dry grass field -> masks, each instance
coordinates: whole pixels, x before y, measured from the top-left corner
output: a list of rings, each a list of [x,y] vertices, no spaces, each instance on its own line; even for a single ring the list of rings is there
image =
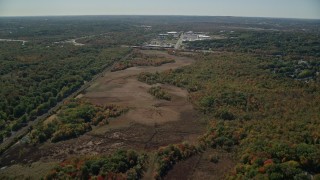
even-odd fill
[[[13,148],[7,152],[1,162],[8,167],[0,172],[7,176],[12,177],[27,177],[30,175],[24,172],[48,171],[50,168],[45,168],[49,164],[62,161],[70,157],[103,154],[108,154],[120,148],[151,152],[162,146],[187,141],[191,143],[196,143],[199,136],[205,132],[205,122],[199,121],[199,115],[193,108],[192,104],[188,100],[188,91],[171,85],[159,84],[172,98],[172,101],[159,100],[147,92],[151,86],[137,80],[137,75],[142,72],[160,72],[189,65],[195,61],[192,58],[170,55],[163,51],[157,51],[145,50],[141,53],[159,55],[174,59],[176,62],[166,64],[156,67],[149,66],[129,68],[125,70],[113,72],[108,72],[99,78],[84,92],[76,97],[98,105],[108,105],[113,104],[129,108],[129,111],[120,117],[113,119],[106,125],[94,127],[92,131],[85,134],[77,138],[55,143],[47,142],[36,146],[23,144],[18,144]],[[41,164],[36,167],[33,163]],[[19,174],[12,173],[19,170]],[[26,164],[24,165],[13,165],[15,164]],[[50,116],[47,121],[50,121]]]

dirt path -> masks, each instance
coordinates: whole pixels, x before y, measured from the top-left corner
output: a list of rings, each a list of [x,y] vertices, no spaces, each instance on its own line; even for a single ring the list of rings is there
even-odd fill
[[[154,179],[155,165],[155,154],[150,154],[149,157],[149,162],[148,167],[143,176],[142,180],[149,180]]]

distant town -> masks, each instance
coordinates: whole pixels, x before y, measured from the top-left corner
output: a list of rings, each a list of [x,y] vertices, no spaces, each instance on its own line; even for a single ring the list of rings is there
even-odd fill
[[[195,32],[191,31],[185,32],[179,31],[181,32],[173,31],[168,31],[170,32],[162,33],[158,34],[158,36],[150,41],[151,42],[146,42],[143,46],[143,47],[152,48],[168,48],[183,49],[183,42],[194,41],[198,41],[207,40],[211,39],[211,36],[207,35],[209,34],[205,32]],[[149,29],[152,27],[150,26],[142,26]]]

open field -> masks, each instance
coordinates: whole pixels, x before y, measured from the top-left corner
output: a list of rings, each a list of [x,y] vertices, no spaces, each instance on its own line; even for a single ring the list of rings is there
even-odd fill
[[[170,85],[159,85],[171,95],[172,101],[159,100],[147,92],[151,86],[137,80],[137,75],[142,72],[159,72],[184,66],[189,65],[195,61],[191,58],[171,56],[165,52],[155,51],[141,51],[147,54],[157,54],[163,56],[167,56],[174,59],[175,63],[166,64],[156,67],[134,67],[122,71],[112,72],[107,72],[99,78],[77,98],[83,99],[98,105],[112,104],[129,107],[129,112],[117,118],[110,121],[108,125],[95,127],[92,131],[77,138],[56,143],[47,142],[41,145],[33,146],[31,145],[19,144],[13,149],[9,150],[1,161],[2,166],[6,166],[19,163],[28,164],[35,162],[46,164],[50,162],[58,162],[74,156],[80,156],[103,154],[108,154],[120,148],[150,151],[155,150],[162,146],[185,141],[196,143],[198,138],[204,131],[205,123],[198,120],[198,115],[187,98],[188,94],[186,90]],[[24,166],[11,166],[1,172],[11,174],[12,170],[21,168],[20,171],[30,171]],[[51,115],[46,122],[50,121]],[[19,157],[14,155],[19,153]]]
[[[83,97],[93,103],[98,104],[104,104],[109,103],[123,106],[127,106],[132,110],[122,118],[128,119],[132,122],[136,122],[142,124],[154,126],[155,125],[170,121],[178,121],[181,113],[186,112],[193,113],[193,109],[190,103],[187,102],[187,92],[179,88],[172,86],[165,85],[162,87],[174,95],[174,99],[172,102],[168,102],[155,99],[154,97],[147,92],[151,86],[137,80],[136,75],[142,72],[159,72],[187,65],[193,62],[193,59],[179,57],[175,57],[176,61],[175,63],[166,64],[158,67],[135,67],[127,69],[123,71],[109,73],[98,80],[91,87],[87,89]],[[164,52],[155,52],[163,56]],[[150,53],[153,51],[146,51],[146,53]],[[174,57],[167,54],[167,56]]]

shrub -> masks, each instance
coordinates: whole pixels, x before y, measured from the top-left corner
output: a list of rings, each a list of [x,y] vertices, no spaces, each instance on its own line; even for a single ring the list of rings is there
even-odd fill
[[[156,177],[157,179],[162,177],[166,175],[169,170],[173,167],[173,165],[182,160],[184,160],[200,152],[199,151],[195,146],[187,144],[188,143],[181,143],[183,144],[170,145],[159,149],[156,154],[156,160],[157,168]]]
[[[92,130],[91,126],[95,126],[99,124],[107,124],[108,118],[115,117],[119,116],[127,110],[113,105],[102,107],[93,105],[89,103],[78,100],[73,100],[63,105],[60,110],[57,114],[57,117],[49,122],[44,122],[40,123],[30,132],[29,136],[33,143],[41,143],[49,139],[53,142],[56,142],[73,138],[75,138],[87,132]]]
[[[210,162],[214,163],[218,163],[220,158],[219,157],[218,155],[212,155],[209,157],[210,161]]]
[[[59,165],[50,172],[46,177],[46,179],[101,179],[110,179],[140,179],[141,177],[148,158],[145,154],[139,154],[135,151],[129,150],[119,150],[114,153],[108,156],[98,156],[83,158],[70,159],[66,160]]]
[[[230,112],[226,110],[224,110],[220,112],[217,114],[218,119],[219,118],[225,120],[232,120],[236,119],[236,118],[233,113]]]
[[[154,87],[151,87],[148,91],[149,93],[159,99],[162,99],[170,101],[171,100],[171,96],[160,87],[158,86]]]

